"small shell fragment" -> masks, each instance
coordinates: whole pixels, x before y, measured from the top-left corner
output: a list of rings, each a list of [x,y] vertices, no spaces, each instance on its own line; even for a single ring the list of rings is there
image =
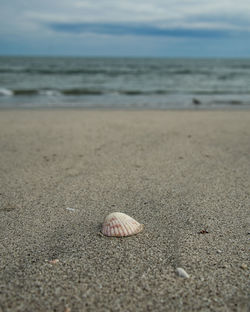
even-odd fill
[[[110,236],[121,237],[130,236],[138,233],[141,232],[144,226],[129,216],[123,213],[117,212],[115,212],[110,214],[106,217],[102,226],[102,228],[101,232],[106,236]]]
[[[52,259],[54,260],[50,260],[49,263],[51,264],[55,264],[59,262],[59,259]]]
[[[186,278],[189,278],[190,277],[188,273],[182,268],[178,268],[177,267],[176,272],[180,277]]]

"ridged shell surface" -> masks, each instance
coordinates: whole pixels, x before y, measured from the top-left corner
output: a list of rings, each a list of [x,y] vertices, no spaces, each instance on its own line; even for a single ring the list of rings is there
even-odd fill
[[[138,233],[143,230],[143,225],[139,223],[135,220],[129,216],[123,213],[117,212],[115,212],[110,214],[106,217],[102,226],[102,230],[101,231],[104,235],[108,236],[112,236],[121,237],[130,236]]]

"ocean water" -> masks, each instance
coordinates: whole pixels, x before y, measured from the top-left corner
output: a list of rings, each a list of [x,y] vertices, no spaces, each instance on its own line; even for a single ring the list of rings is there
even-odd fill
[[[250,59],[165,59],[143,58],[106,58],[44,57],[0,57],[0,107],[74,107],[97,108],[116,108],[124,109],[129,108],[182,109],[242,108],[250,108]]]

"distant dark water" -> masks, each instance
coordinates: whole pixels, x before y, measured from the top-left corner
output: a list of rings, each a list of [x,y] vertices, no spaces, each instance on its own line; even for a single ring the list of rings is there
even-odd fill
[[[161,108],[191,109],[195,107],[203,108],[236,107],[250,107],[250,59],[240,60],[220,59],[154,59],[132,58],[82,58],[0,57],[0,107],[75,107],[98,108]]]

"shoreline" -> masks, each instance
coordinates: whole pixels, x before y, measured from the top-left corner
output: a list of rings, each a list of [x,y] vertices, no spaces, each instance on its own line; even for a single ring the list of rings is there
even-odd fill
[[[107,111],[112,112],[148,112],[146,111],[153,112],[179,112],[219,112],[235,112],[250,111],[250,106],[246,106],[248,105],[238,107],[237,105],[233,105],[225,107],[202,107],[202,105],[198,107],[182,108],[151,108],[125,107],[126,108],[120,107],[85,107],[77,106],[73,107],[67,106],[61,106],[55,107],[57,106],[49,107],[40,106],[34,107],[17,107],[19,106],[11,107],[0,107],[0,111],[22,111],[22,110],[26,111],[30,110],[31,111],[51,111],[55,110],[64,111],[71,111],[69,110],[76,111],[76,110],[83,111],[94,111],[99,112],[97,111],[103,112]]]

